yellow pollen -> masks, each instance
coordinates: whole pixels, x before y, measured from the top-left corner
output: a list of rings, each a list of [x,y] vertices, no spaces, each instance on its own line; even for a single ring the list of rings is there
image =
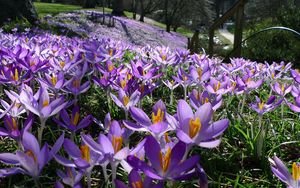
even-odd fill
[[[120,83],[123,90],[125,88],[127,83],[126,80],[122,80]]]
[[[18,81],[19,79],[19,74],[17,69],[15,69],[15,72],[13,78],[14,81]]]
[[[164,112],[159,108],[157,111],[157,112],[156,116],[154,112],[152,112],[152,123],[155,124],[163,121],[164,116]]]
[[[160,153],[160,157],[159,155],[160,161],[160,165],[162,168],[164,173],[167,171],[170,163],[171,153],[171,149],[172,148],[168,147],[167,151],[164,155],[161,151]]]
[[[75,88],[79,88],[80,86],[80,81],[77,79],[75,79],[72,83],[73,87]]]
[[[132,76],[129,72],[127,75],[127,79],[129,80],[133,77]]]
[[[112,141],[113,148],[115,153],[117,153],[119,150],[120,152],[120,150],[122,146],[123,139],[124,138],[120,137],[113,136]]]
[[[49,105],[49,100],[44,100],[43,103],[43,107],[45,107]]]
[[[218,83],[215,85],[214,90],[215,92],[219,90],[221,86],[221,82],[219,80]]]
[[[200,130],[202,125],[201,126],[201,122],[199,118],[196,118],[195,120],[191,118],[189,122],[189,134],[190,138],[194,138]]]
[[[182,75],[183,81],[187,81],[189,79],[184,75]]]
[[[262,102],[258,104],[259,109],[262,110],[263,110],[264,104],[263,102]]]
[[[36,162],[37,162],[37,159],[33,152],[30,150],[29,150],[25,152],[26,154],[27,155],[35,160],[33,161]]]
[[[33,62],[32,60],[30,63],[30,66],[34,66],[35,64],[34,60]]]
[[[78,124],[79,118],[79,114],[80,113],[76,112],[72,120],[73,125],[77,126],[76,125]]]
[[[72,173],[71,168],[67,168],[67,172],[70,177],[73,178],[73,174]]]
[[[110,64],[108,67],[109,72],[113,71],[114,69],[114,65]]]
[[[246,81],[246,83],[250,82],[251,80],[251,78],[248,78]]]
[[[12,129],[10,130],[18,130],[17,122],[16,122],[15,118],[12,118],[12,123],[8,120],[6,120],[7,125]]]
[[[300,177],[300,164],[295,162],[294,162],[292,166],[292,176],[294,180],[298,181],[298,180]]]
[[[165,133],[164,134],[164,138],[166,143],[170,143],[170,140],[167,132]]]
[[[65,66],[65,62],[64,61],[60,61],[62,62],[59,62],[60,67],[63,68]]]
[[[237,84],[236,82],[232,82],[232,87],[234,87],[235,88]]]
[[[113,49],[109,49],[109,56],[112,56],[113,54]]]
[[[167,59],[166,55],[163,55],[162,57],[162,61],[165,61]]]
[[[123,98],[123,104],[126,106],[129,102],[129,97],[125,96]]]
[[[25,42],[26,41],[27,44],[29,40],[26,36]]]
[[[253,70],[252,68],[251,73],[254,74],[255,72],[254,68]]]
[[[276,78],[275,77],[275,75],[274,71],[271,75],[272,79]]]
[[[173,87],[174,84],[174,80],[171,80],[170,82]]]
[[[140,92],[143,93],[144,93],[145,89],[145,86],[143,85],[141,85],[139,89]]]
[[[70,56],[70,60],[73,60],[74,59],[74,55],[72,54],[70,54],[69,58]]]
[[[54,86],[55,86],[57,82],[57,78],[54,73],[53,75],[52,73],[51,82],[53,85]]]
[[[202,75],[203,71],[200,67],[198,69],[197,67],[198,79],[201,80]]]
[[[138,181],[136,182],[132,182],[132,188],[143,188],[143,186],[142,181]]]
[[[284,83],[281,87],[281,91],[284,92],[285,88]]]
[[[86,145],[82,145],[84,146],[80,146],[81,155],[82,159],[87,160],[85,161],[90,162],[90,150],[88,146]]]

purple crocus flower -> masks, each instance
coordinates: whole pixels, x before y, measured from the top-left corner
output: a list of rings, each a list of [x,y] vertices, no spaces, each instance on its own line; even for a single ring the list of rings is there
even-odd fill
[[[141,176],[140,175],[137,171],[133,169],[129,174],[128,179],[129,186],[125,185],[122,181],[116,179],[115,182],[117,188],[163,188],[163,184],[162,182],[158,184],[154,184],[152,183],[152,179],[146,176],[144,181],[143,181]]]
[[[220,144],[220,140],[219,136],[225,131],[229,124],[229,119],[223,119],[216,122],[211,123],[213,112],[212,107],[210,103],[206,103],[198,108],[195,114],[193,112],[191,108],[187,103],[187,102],[183,100],[179,100],[177,108],[177,114],[179,123],[179,127],[177,130],[177,137],[182,141],[190,145],[189,147],[195,144],[207,148],[212,148],[216,147]]]
[[[93,138],[89,135],[82,135],[82,139],[84,143],[88,145],[91,149],[97,153],[102,154],[104,154],[107,159],[112,162],[116,161],[120,161],[125,159],[129,153],[129,148],[127,147],[123,147],[122,149],[123,141],[123,137],[124,129],[122,129],[117,121],[112,121],[110,127],[108,136],[103,135],[105,134],[100,134],[98,138],[98,142],[95,142]]]
[[[152,115],[152,121],[143,110],[135,107],[131,107],[129,111],[130,111],[131,117],[138,123],[133,123],[129,121],[125,121],[123,122],[126,127],[131,130],[136,131],[150,132],[157,140],[160,140],[161,136],[168,131],[172,129],[173,128],[169,127],[167,122],[166,121],[166,107],[164,103],[160,100],[153,106]]]
[[[88,145],[83,144],[79,147],[72,141],[71,140],[66,138],[63,145],[64,149],[68,154],[73,161],[70,160],[59,155],[55,156],[56,161],[63,165],[67,167],[75,167],[77,168],[86,170],[87,172],[91,172],[92,168],[98,163],[100,156],[101,155],[97,153],[90,149]]]
[[[222,104],[222,95],[210,94],[206,91],[201,92],[201,93],[195,89],[193,89],[189,96],[191,105],[193,108],[197,109],[204,104],[210,102],[212,106],[212,108],[215,112]]]
[[[273,159],[269,158],[269,160],[271,163],[271,169],[274,175],[280,179],[283,182],[287,184],[288,188],[299,188],[300,186],[300,163],[298,163],[294,162],[292,166],[292,175],[288,170],[288,169],[280,159],[276,156],[275,155]]]
[[[66,167],[66,173],[60,170],[57,170],[56,172],[58,176],[62,179],[63,183],[72,187],[76,188],[80,188],[82,187],[80,182],[84,174],[83,171],[79,170],[78,172],[75,168],[70,167]],[[60,186],[64,187],[63,185]]]
[[[14,85],[18,85],[25,81],[31,80],[28,78],[30,74],[30,73],[28,70],[27,72],[22,69],[18,66],[14,64],[10,64],[5,66],[0,66],[0,73],[1,71],[0,78],[0,82],[5,83],[9,83]]]
[[[91,115],[86,116],[85,118],[80,121],[80,115],[79,106],[77,105],[75,105],[72,110],[72,113],[70,117],[66,109],[64,109],[60,112],[60,116],[62,120],[62,121],[57,120],[59,119],[53,118],[53,119],[57,124],[69,130],[74,133],[81,129],[82,129],[88,126],[92,123],[93,120]]]
[[[291,92],[292,88],[292,86],[291,85],[287,85],[283,83],[283,84],[280,85],[278,82],[275,82],[273,86],[271,86],[273,91],[282,97],[286,97],[284,96]]]
[[[57,93],[59,89],[60,90],[63,87],[65,83],[64,74],[61,72],[52,72],[48,73],[43,74],[45,75],[45,79],[42,79],[41,77],[40,81],[46,85],[48,87],[52,89]]]
[[[7,102],[1,99],[0,101],[2,106],[3,106],[5,110],[0,109],[1,114],[2,113],[6,112],[13,117],[17,117],[26,112],[26,111],[23,106],[23,105],[19,104],[21,103],[19,99],[19,95],[15,92],[14,91],[10,91],[4,90],[4,91],[6,94],[10,99],[13,103],[12,104],[8,104]]]
[[[300,96],[294,98],[295,102],[295,104],[291,103],[292,102],[287,102],[288,105],[290,109],[294,111],[295,112],[300,112]]]
[[[118,97],[117,97],[113,94],[112,93],[110,94],[112,99],[116,104],[118,106],[123,109],[127,113],[130,107],[136,105],[140,99],[140,92],[137,90],[131,94],[131,96],[128,95],[124,90],[120,89],[119,89],[118,93]]]
[[[29,132],[24,132],[22,139],[22,144],[24,149],[23,151],[17,150],[16,154],[8,153],[0,153],[0,159],[3,163],[8,164],[16,165],[19,167],[14,167],[6,169],[0,169],[0,177],[4,177],[19,173],[26,174],[34,178],[34,179],[38,179],[39,176],[43,168],[53,157],[57,153],[61,146],[63,142],[64,138],[64,134],[61,135],[53,146],[50,151],[49,147],[47,143],[40,149],[40,146],[36,138]]]
[[[75,97],[75,98],[80,94],[85,92],[89,89],[90,85],[90,83],[91,82],[87,81],[82,84],[81,83],[82,78],[79,76],[74,76],[74,77],[65,83],[66,88],[68,92],[72,93]]]
[[[172,148],[168,146],[165,151],[163,151],[156,139],[152,136],[148,136],[144,147],[145,149],[145,153],[151,164],[151,167],[145,162],[132,155],[127,157],[127,162],[134,168],[143,171],[145,175],[153,179],[158,180],[173,180],[178,179],[184,176],[188,178],[189,170],[195,167],[199,160],[199,156],[194,156],[184,161],[184,156],[186,152],[186,144],[182,142],[179,142]]]
[[[270,96],[266,103],[264,103],[261,99],[256,96],[256,102],[250,104],[250,108],[251,108],[256,111],[259,115],[262,115],[268,112],[273,110],[280,105],[283,100],[283,99],[280,100],[276,102],[276,97],[274,96]]]
[[[40,121],[45,121],[45,120],[61,111],[67,104],[67,102],[64,102],[64,97],[62,96],[52,101],[46,88],[42,86],[41,86],[37,93],[33,96],[32,91],[28,91],[27,89],[23,89],[20,95],[20,102],[24,105],[26,109],[37,115],[42,120]],[[29,88],[28,85],[27,88]]]
[[[24,121],[23,129],[20,128],[18,121],[18,119],[9,115],[6,115],[4,118],[4,122],[5,128],[0,127],[0,136],[8,136],[16,140],[16,141],[20,141],[22,136],[24,132],[28,131],[31,127],[34,121],[34,117],[31,113],[27,118],[25,122]]]

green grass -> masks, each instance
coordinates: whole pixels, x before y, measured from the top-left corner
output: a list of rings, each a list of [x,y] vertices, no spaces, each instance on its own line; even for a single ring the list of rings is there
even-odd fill
[[[83,9],[82,8],[81,6],[71,5],[67,5],[51,3],[46,3],[34,2],[34,6],[35,6],[38,13],[40,17],[42,17],[48,14],[54,15],[63,12],[67,12],[77,10]]]

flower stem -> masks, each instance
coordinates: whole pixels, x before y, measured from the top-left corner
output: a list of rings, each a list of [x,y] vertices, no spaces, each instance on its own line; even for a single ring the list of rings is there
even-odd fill
[[[42,143],[42,139],[43,131],[45,127],[46,120],[45,119],[41,119],[41,121],[40,119],[41,125],[38,129],[38,140],[40,146]]]
[[[40,188],[42,186],[40,186],[38,178],[34,178],[34,180],[36,188]]]
[[[187,86],[184,86],[184,99],[186,102],[187,96]]]
[[[117,164],[113,162],[111,163],[112,177],[112,188],[115,188],[115,181],[117,173]]]
[[[285,118],[284,117],[284,105],[285,104],[281,103],[281,119]]]
[[[245,104],[246,100],[247,93],[246,95],[246,93],[243,94],[242,104],[240,112],[240,114],[243,114]]]
[[[107,168],[107,164],[103,164],[105,165],[102,165],[103,174],[105,181],[105,183],[108,183],[108,179]]]
[[[173,89],[172,91],[171,89],[170,100],[170,105],[173,105],[174,95]]]
[[[88,188],[91,188],[91,172],[88,172],[87,175],[87,184]]]

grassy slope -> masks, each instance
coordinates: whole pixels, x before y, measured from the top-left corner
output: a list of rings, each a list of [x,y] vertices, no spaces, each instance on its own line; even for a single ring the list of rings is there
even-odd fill
[[[34,4],[40,17],[42,17],[48,14],[52,14],[53,15],[63,12],[67,12],[76,10],[80,10],[84,9],[80,6],[72,5],[67,5],[51,3],[46,3],[34,2]],[[184,36],[191,37],[193,33],[189,30],[183,28],[179,28],[178,31],[180,33],[184,35]],[[165,25],[165,24],[159,22],[153,21],[150,24],[163,28],[167,27]],[[132,18],[133,15],[132,12],[125,11],[125,15],[130,18]],[[89,10],[96,10],[102,12],[102,7],[98,7],[94,9],[86,9]],[[105,12],[107,13],[111,13],[112,9],[108,8],[105,8]]]

